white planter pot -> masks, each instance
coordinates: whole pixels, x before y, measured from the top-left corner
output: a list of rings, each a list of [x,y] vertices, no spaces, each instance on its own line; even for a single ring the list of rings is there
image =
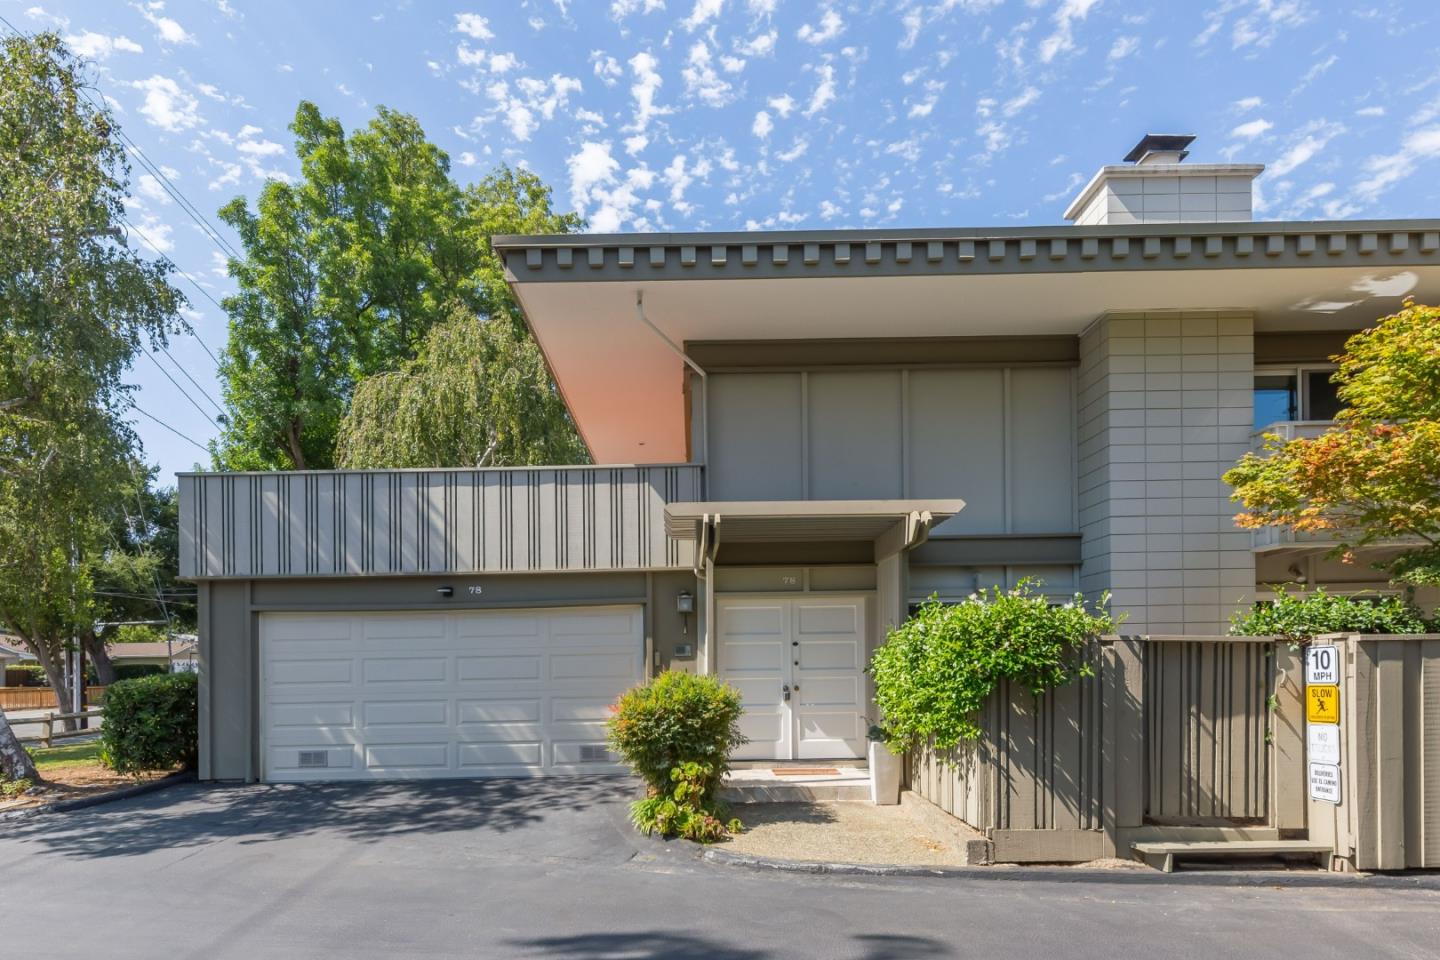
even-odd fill
[[[875,805],[897,805],[899,801],[902,774],[903,756],[892,753],[888,747],[881,742],[871,741],[868,745],[868,760],[871,783],[871,799]]]

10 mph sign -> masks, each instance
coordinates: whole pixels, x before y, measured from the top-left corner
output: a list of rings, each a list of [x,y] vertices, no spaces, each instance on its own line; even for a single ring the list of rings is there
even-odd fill
[[[1341,802],[1341,776],[1339,763],[1341,759],[1340,661],[1338,647],[1334,645],[1309,646],[1305,652],[1305,692],[1308,750],[1309,754],[1308,775],[1310,799],[1337,804]]]
[[[1333,645],[1307,647],[1305,654],[1305,681],[1307,685],[1337,685],[1339,681],[1339,667],[1338,648]]]

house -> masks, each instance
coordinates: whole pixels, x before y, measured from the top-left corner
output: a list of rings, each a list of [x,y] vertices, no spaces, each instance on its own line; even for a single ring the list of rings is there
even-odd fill
[[[171,642],[152,642],[112,643],[107,645],[106,651],[115,666],[132,665],[159,666],[170,672],[189,671],[194,669],[198,659],[198,641],[193,635],[177,634]]]
[[[608,705],[622,689],[663,668],[718,673],[745,695],[745,757],[782,760],[861,757],[871,704],[863,665],[888,628],[929,595],[958,599],[981,587],[1039,577],[1055,595],[1110,592],[1133,633],[1216,635],[1271,582],[1297,580],[1346,590],[1374,586],[1368,566],[1329,562],[1324,541],[1236,529],[1223,473],[1267,425],[1296,434],[1321,429],[1336,409],[1328,361],[1349,334],[1399,307],[1405,296],[1440,297],[1440,220],[1251,222],[1255,165],[1185,163],[1190,137],[1146,136],[1121,164],[1102,167],[1068,207],[1062,227],[495,237],[513,288],[596,466],[181,475],[181,571],[199,585],[202,777],[255,780],[457,777],[617,771],[603,740]]]
[[[26,660],[32,660],[33,656],[24,650],[19,639],[6,635],[0,635],[0,670],[8,666],[14,665]]]

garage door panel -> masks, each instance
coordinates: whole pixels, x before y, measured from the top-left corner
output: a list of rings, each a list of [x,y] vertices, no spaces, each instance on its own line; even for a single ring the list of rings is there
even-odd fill
[[[640,679],[644,651],[639,608],[587,609],[448,614],[357,614],[344,618],[298,614],[265,614],[261,619],[264,694],[265,776],[273,780],[366,779],[536,775],[560,773],[618,773],[624,770],[605,749],[606,722],[613,699]],[[324,656],[313,655],[312,643],[324,644]]]
[[[448,658],[426,658],[410,656],[388,656],[384,657],[366,657],[363,661],[363,678],[366,685],[398,684],[403,683],[424,683],[443,684],[448,679]]]
[[[554,654],[549,658],[549,677],[558,681],[575,680],[630,680],[634,675],[634,655],[628,652],[618,651],[614,653],[594,653],[580,654],[576,653]]]
[[[463,769],[481,770],[497,767],[540,767],[543,762],[543,744],[536,739],[528,742],[460,743],[459,748],[459,766]]]
[[[462,681],[516,680],[540,680],[542,676],[542,658],[537,655],[513,656],[462,656],[457,659],[458,678]]]
[[[270,682],[277,687],[328,684],[351,684],[355,675],[355,662],[350,659],[330,659],[320,660],[280,660],[283,667],[270,678]]]
[[[449,743],[395,743],[395,744],[366,745],[366,768],[395,770],[408,769],[443,769],[449,767]]]
[[[271,703],[270,715],[272,726],[278,729],[297,727],[328,727],[347,728],[354,725],[354,707],[350,701],[326,703],[304,702],[290,703]]]

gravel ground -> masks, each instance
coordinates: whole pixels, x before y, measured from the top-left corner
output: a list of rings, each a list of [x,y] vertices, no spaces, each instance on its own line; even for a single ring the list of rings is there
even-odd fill
[[[722,845],[719,849],[755,856],[815,862],[931,866],[962,866],[966,864],[963,841],[977,835],[930,805],[907,797],[908,801],[897,806],[876,806],[866,803],[774,803],[737,805],[732,809],[747,829]]]

